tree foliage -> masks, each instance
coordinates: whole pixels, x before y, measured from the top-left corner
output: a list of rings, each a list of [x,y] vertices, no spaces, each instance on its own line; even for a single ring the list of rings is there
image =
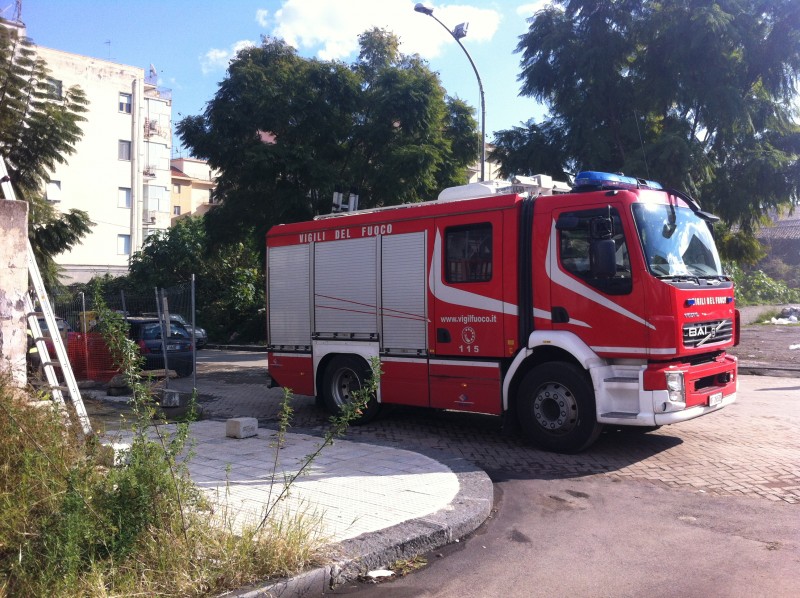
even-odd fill
[[[221,172],[215,194],[220,203],[208,214],[208,231],[215,242],[237,240],[249,233],[263,245],[263,234],[274,224],[308,219],[317,214],[330,212],[334,189],[357,190],[362,208],[418,201],[432,197],[443,186],[465,183],[466,166],[478,156],[480,141],[472,111],[463,101],[447,98],[438,78],[418,57],[400,54],[398,37],[378,28],[360,35],[361,54],[353,65],[298,57],[295,50],[279,39],[264,38],[260,46],[242,50],[230,65],[225,79],[202,115],[186,117],[176,127],[185,146]]]
[[[521,53],[521,93],[545,103],[551,112],[543,122],[498,133],[495,157],[501,160],[505,173],[532,174],[545,168],[570,173],[585,169],[612,171],[656,179],[671,187],[689,191],[730,224],[736,223],[744,236],[749,236],[768,210],[798,199],[800,180],[800,130],[796,118],[797,85],[800,72],[800,4],[794,0],[686,0],[659,2],[648,0],[617,0],[609,2],[566,0],[553,2],[531,18],[528,32],[521,36],[517,51]]]
[[[263,338],[266,328],[258,314],[264,306],[264,269],[257,250],[247,240],[211,247],[203,217],[185,217],[179,219],[171,228],[155,232],[146,239],[141,250],[131,257],[130,272],[126,277],[105,282],[105,292],[120,288],[147,293],[158,287],[169,287],[189,282],[192,274],[196,274],[196,299],[199,321],[204,323],[212,337],[226,340],[233,331],[257,339]]]
[[[59,285],[58,269],[53,257],[72,248],[90,229],[91,223],[87,213],[74,209],[61,214],[46,201],[44,190],[55,167],[66,162],[82,135],[79,123],[85,119],[81,114],[86,111],[87,99],[79,86],[61,90],[49,76],[49,72],[44,61],[36,55],[32,42],[12,26],[0,26],[0,154],[5,160],[16,197],[29,203],[29,236],[46,285],[51,288]]]

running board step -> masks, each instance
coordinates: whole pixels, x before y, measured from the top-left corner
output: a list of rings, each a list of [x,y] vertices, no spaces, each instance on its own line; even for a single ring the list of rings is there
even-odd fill
[[[622,377],[616,376],[618,377],[612,377],[604,379],[604,382],[622,383],[629,384],[634,384],[638,385],[639,381],[638,377]]]
[[[601,414],[601,417],[605,418],[622,419],[631,419],[635,420],[638,416],[638,413],[620,412],[611,412],[607,413]]]

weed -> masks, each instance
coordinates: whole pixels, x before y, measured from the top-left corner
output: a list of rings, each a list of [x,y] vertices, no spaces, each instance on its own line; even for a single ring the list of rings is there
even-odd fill
[[[358,419],[368,403],[376,394],[379,386],[382,373],[379,358],[374,357],[370,359],[371,376],[362,387],[352,393],[353,400],[342,405],[339,414],[331,416],[329,421],[330,425],[326,431],[316,449],[304,459],[299,469],[284,482],[283,488],[274,502],[268,503],[268,507],[260,524],[256,529],[260,529],[270,518],[276,505],[287,495],[294,481],[306,472],[325,447],[332,445],[335,439],[344,435],[351,424]],[[282,446],[286,431],[289,423],[291,389],[285,389],[282,405],[282,412],[279,418],[278,440],[275,447],[275,461],[274,472],[278,459],[278,452]]]
[[[324,540],[319,533],[320,520],[310,508],[291,513],[275,509],[299,475],[304,472],[325,447],[344,434],[377,389],[380,373],[378,360],[372,360],[373,378],[335,418],[316,451],[306,457],[298,473],[285,480],[261,519],[234,530],[235,515],[224,506],[215,508],[190,481],[186,464],[192,453],[188,441],[188,420],[167,429],[157,419],[148,381],[141,376],[138,346],[128,339],[123,318],[106,308],[96,295],[96,303],[101,329],[132,394],[132,439],[125,467],[109,469],[100,465],[100,448],[95,438],[80,439],[73,433],[78,426],[65,427],[61,414],[52,409],[35,408],[20,398],[8,379],[0,377],[0,595],[106,596],[111,595],[154,595],[207,596],[265,579],[289,575],[319,561]],[[275,451],[281,450],[291,419],[291,390],[284,391]],[[276,453],[273,472],[278,464]]]
[[[394,562],[389,568],[398,576],[404,576],[409,574],[424,567],[428,564],[427,559],[422,556],[418,555],[407,559],[401,559]]]

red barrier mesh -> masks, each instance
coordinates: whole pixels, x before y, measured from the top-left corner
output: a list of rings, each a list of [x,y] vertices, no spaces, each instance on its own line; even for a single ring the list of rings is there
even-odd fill
[[[99,382],[109,382],[119,371],[115,365],[109,349],[100,333],[90,333],[86,334],[70,333],[68,339],[67,352],[77,380],[91,380]]]

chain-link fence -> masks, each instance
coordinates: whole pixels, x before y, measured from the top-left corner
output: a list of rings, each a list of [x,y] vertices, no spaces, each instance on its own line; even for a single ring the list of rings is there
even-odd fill
[[[170,325],[165,334],[166,342],[146,343],[146,335],[136,338],[143,352],[148,353],[146,368],[153,371],[162,369],[165,362],[174,370],[173,363],[182,363],[181,374],[195,370],[197,348],[206,344],[206,335],[204,329],[193,326],[193,282],[164,289],[154,289],[149,293],[131,293],[123,291],[101,297],[107,307],[129,320],[133,332],[137,326],[150,325],[149,330],[155,329],[152,340],[161,340],[160,328],[157,323],[170,321]],[[104,340],[97,328],[97,311],[93,297],[83,292],[63,291],[49,295],[76,379],[108,383],[118,372]],[[173,355],[176,351],[184,352],[191,349],[191,369],[189,369],[187,355]],[[158,357],[159,345],[161,356],[160,363]]]

